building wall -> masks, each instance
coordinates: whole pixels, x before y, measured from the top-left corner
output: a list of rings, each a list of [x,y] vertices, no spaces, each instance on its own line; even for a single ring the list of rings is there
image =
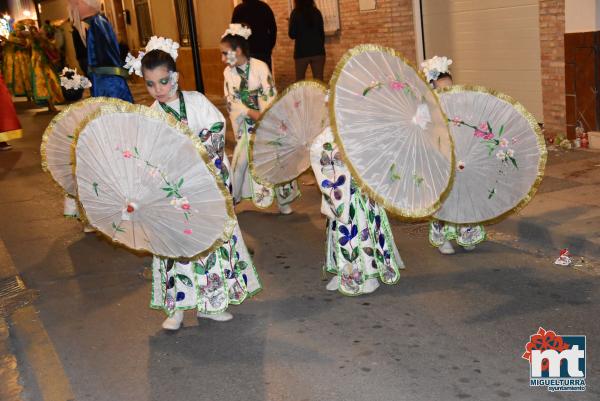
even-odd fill
[[[565,23],[565,0],[539,0],[541,57],[542,81],[543,108],[544,124],[548,137],[560,134],[565,134],[566,126],[565,83],[565,50],[564,45]]]
[[[200,47],[205,49],[212,48],[218,48],[222,34],[229,25],[233,11],[233,2],[230,0],[195,0],[195,7],[198,30],[198,38]]]
[[[132,50],[139,49],[140,45],[140,40],[138,31],[136,14],[133,0],[123,0],[124,10],[129,12],[131,20],[126,26],[127,37],[128,45]]]
[[[480,85],[506,93],[521,102],[539,121],[543,120],[538,0],[422,0],[425,44],[425,56],[429,58],[435,55],[450,57],[453,61],[451,68],[455,83]]]
[[[175,5],[173,0],[148,0],[152,22],[153,35],[171,38],[178,41],[179,35],[177,24]]]
[[[565,33],[587,32],[600,30],[600,0],[565,0]]]
[[[378,0],[376,9],[372,11],[359,12],[359,0],[340,0],[341,31],[335,36],[328,37],[326,41],[327,63],[326,61],[325,79],[329,80],[337,62],[347,50],[359,44],[366,43],[373,43],[392,47],[400,51],[412,62],[416,62],[415,33],[413,21],[412,0]],[[284,88],[295,80],[293,53],[294,42],[287,35],[289,15],[289,0],[269,0],[268,2],[275,14],[278,27],[278,33],[277,44],[273,54],[275,79],[279,88]]]

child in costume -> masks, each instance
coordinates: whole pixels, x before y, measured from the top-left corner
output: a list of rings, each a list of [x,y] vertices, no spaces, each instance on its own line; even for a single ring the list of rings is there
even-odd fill
[[[31,100],[32,95],[32,91],[30,75],[31,67],[31,35],[28,24],[22,21],[18,21],[14,27],[14,31],[10,33],[9,37],[4,44],[2,70],[3,76],[7,87],[11,94],[16,97],[24,96]]]
[[[33,95],[33,99],[36,104],[48,106],[49,111],[56,112],[55,104],[63,103],[64,99],[57,73],[54,71],[53,66],[60,66],[60,54],[49,38],[44,30],[39,30],[35,27],[31,27],[32,41],[31,72]]]
[[[268,208],[276,198],[281,214],[292,214],[291,204],[300,194],[297,181],[273,187],[263,185],[255,181],[251,175],[249,164],[249,143],[254,132],[256,121],[275,99],[276,95],[276,89],[268,66],[262,61],[249,57],[249,49],[248,38],[251,34],[250,29],[239,24],[231,24],[222,37],[220,46],[222,54],[222,60],[227,66],[224,71],[224,90],[231,121],[237,142],[233,158],[233,194],[234,200],[237,204],[243,199],[252,199],[255,205],[260,208]]]
[[[379,280],[386,284],[396,284],[400,278],[400,269],[404,269],[404,264],[398,252],[385,210],[363,193],[352,178],[348,169],[344,163],[329,126],[315,139],[311,147],[311,165],[322,194],[321,212],[327,217],[326,259],[324,269],[335,275],[326,286],[327,290],[333,291],[338,290],[343,294],[352,296],[370,293],[379,288]]]
[[[486,239],[486,233],[483,225],[458,225],[434,219],[430,222],[429,239],[431,244],[436,247],[442,254],[446,255],[455,254],[451,241],[454,240],[467,251],[475,250],[475,246]],[[442,89],[453,85],[453,80],[448,67],[452,64],[452,60],[445,57],[434,56],[433,58],[424,61],[421,65],[423,73],[428,81],[434,89]]]
[[[252,260],[245,245],[239,225],[236,224],[231,239],[218,249],[205,257],[187,263],[157,257],[153,258],[152,269],[153,277],[151,307],[163,310],[168,316],[161,326],[167,330],[177,330],[181,326],[184,310],[197,309],[197,317],[226,322],[234,317],[227,311],[229,304],[237,305],[261,290],[261,284]],[[194,134],[198,135],[227,188],[231,189],[229,162],[225,153],[225,119],[216,107],[199,92],[178,91],[178,75],[175,62],[179,45],[169,39],[153,37],[146,47],[146,53],[141,53],[137,59],[128,54],[126,68],[144,78],[148,92],[156,100],[152,107],[169,115],[188,126]]]

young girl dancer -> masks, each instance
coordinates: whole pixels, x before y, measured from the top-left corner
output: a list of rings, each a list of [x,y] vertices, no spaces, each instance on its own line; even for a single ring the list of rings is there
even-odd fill
[[[231,239],[216,251],[203,258],[187,263],[155,257],[152,265],[153,277],[151,307],[163,310],[168,316],[161,326],[167,330],[178,330],[183,319],[183,310],[197,309],[197,317],[220,321],[232,320],[232,315],[226,310],[230,304],[238,305],[248,297],[260,291],[261,284],[238,225],[236,225]],[[230,170],[228,158],[224,152],[225,142],[225,119],[216,107],[199,92],[185,92],[178,90],[178,75],[175,62],[179,45],[169,39],[152,37],[141,60],[128,56],[129,62],[125,67],[143,77],[149,94],[156,100],[152,107],[165,113],[188,125],[192,132],[199,136],[226,186],[231,190]]]
[[[263,185],[255,181],[251,175],[249,167],[249,143],[254,132],[256,121],[275,99],[276,95],[276,89],[268,66],[262,61],[249,57],[249,45],[247,40],[251,33],[250,29],[239,24],[231,24],[222,37],[220,47],[222,54],[222,60],[227,66],[224,71],[224,90],[231,121],[237,142],[233,158],[233,196],[236,203],[244,199],[252,199],[255,205],[260,208],[268,208],[276,198],[281,214],[292,214],[292,209],[290,205],[300,194],[296,180],[286,184],[273,187]]]
[[[475,246],[485,240],[486,236],[486,232],[482,225],[458,225],[434,219],[430,222],[429,239],[431,244],[436,247],[442,254],[447,255],[454,254],[455,250],[450,241],[454,240],[467,251],[475,250]],[[426,60],[421,64],[423,73],[425,74],[427,81],[431,84],[434,89],[442,89],[453,85],[453,80],[449,68],[453,61],[445,57],[434,56],[433,58]]]
[[[404,265],[397,249],[385,210],[364,194],[356,184],[344,163],[329,126],[316,138],[311,147],[311,165],[322,194],[321,212],[327,217],[327,233],[325,270],[335,275],[326,286],[327,290],[333,291],[338,290],[345,295],[359,295],[374,292],[379,286],[379,280],[387,284],[396,284],[400,278],[399,269],[403,269]]]

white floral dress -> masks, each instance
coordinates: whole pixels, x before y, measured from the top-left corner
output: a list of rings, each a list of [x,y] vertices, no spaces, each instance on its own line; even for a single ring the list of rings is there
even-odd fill
[[[387,284],[396,284],[400,278],[399,270],[404,268],[404,264],[398,252],[385,210],[360,191],[342,159],[329,127],[313,142],[311,149],[311,165],[322,193],[321,212],[327,216],[326,270],[338,276],[340,292],[345,295],[359,295],[363,293],[366,280],[376,278]]]
[[[252,176],[249,167],[249,141],[254,132],[255,122],[247,116],[247,111],[251,109],[264,112],[275,99],[276,95],[276,89],[268,66],[262,61],[251,58],[245,65],[237,67],[227,67],[224,71],[224,91],[230,118],[237,141],[233,159],[233,196],[236,203],[244,199],[252,199],[254,204],[261,209],[271,206],[276,197],[279,205],[285,205],[294,201],[301,194],[296,180],[289,183],[272,187],[258,183]]]
[[[486,231],[482,225],[459,225],[438,220],[433,220],[430,222],[429,235],[429,240],[432,245],[439,248],[446,241],[450,241],[455,240],[460,246],[467,247],[474,246],[482,242],[486,239]]]
[[[218,249],[207,256],[187,263],[155,257],[152,264],[153,277],[151,301],[150,306],[156,309],[163,309],[169,316],[176,310],[197,309],[203,313],[216,314],[225,311],[230,304],[240,304],[248,297],[255,294],[261,290],[261,283],[250,255],[245,245],[239,225],[236,224],[231,239]],[[226,186],[231,190],[230,171],[229,162],[224,152],[225,142],[225,119],[216,107],[201,94],[197,92],[182,92],[179,100],[166,105],[155,102],[153,108],[167,112],[188,125],[193,132],[198,134]]]

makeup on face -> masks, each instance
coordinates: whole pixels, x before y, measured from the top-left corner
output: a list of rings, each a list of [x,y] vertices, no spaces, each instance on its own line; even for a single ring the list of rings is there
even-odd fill
[[[150,95],[155,99],[163,103],[173,100],[177,93],[177,77],[176,73],[169,71],[164,65],[151,70],[145,69],[143,71],[146,87]]]

